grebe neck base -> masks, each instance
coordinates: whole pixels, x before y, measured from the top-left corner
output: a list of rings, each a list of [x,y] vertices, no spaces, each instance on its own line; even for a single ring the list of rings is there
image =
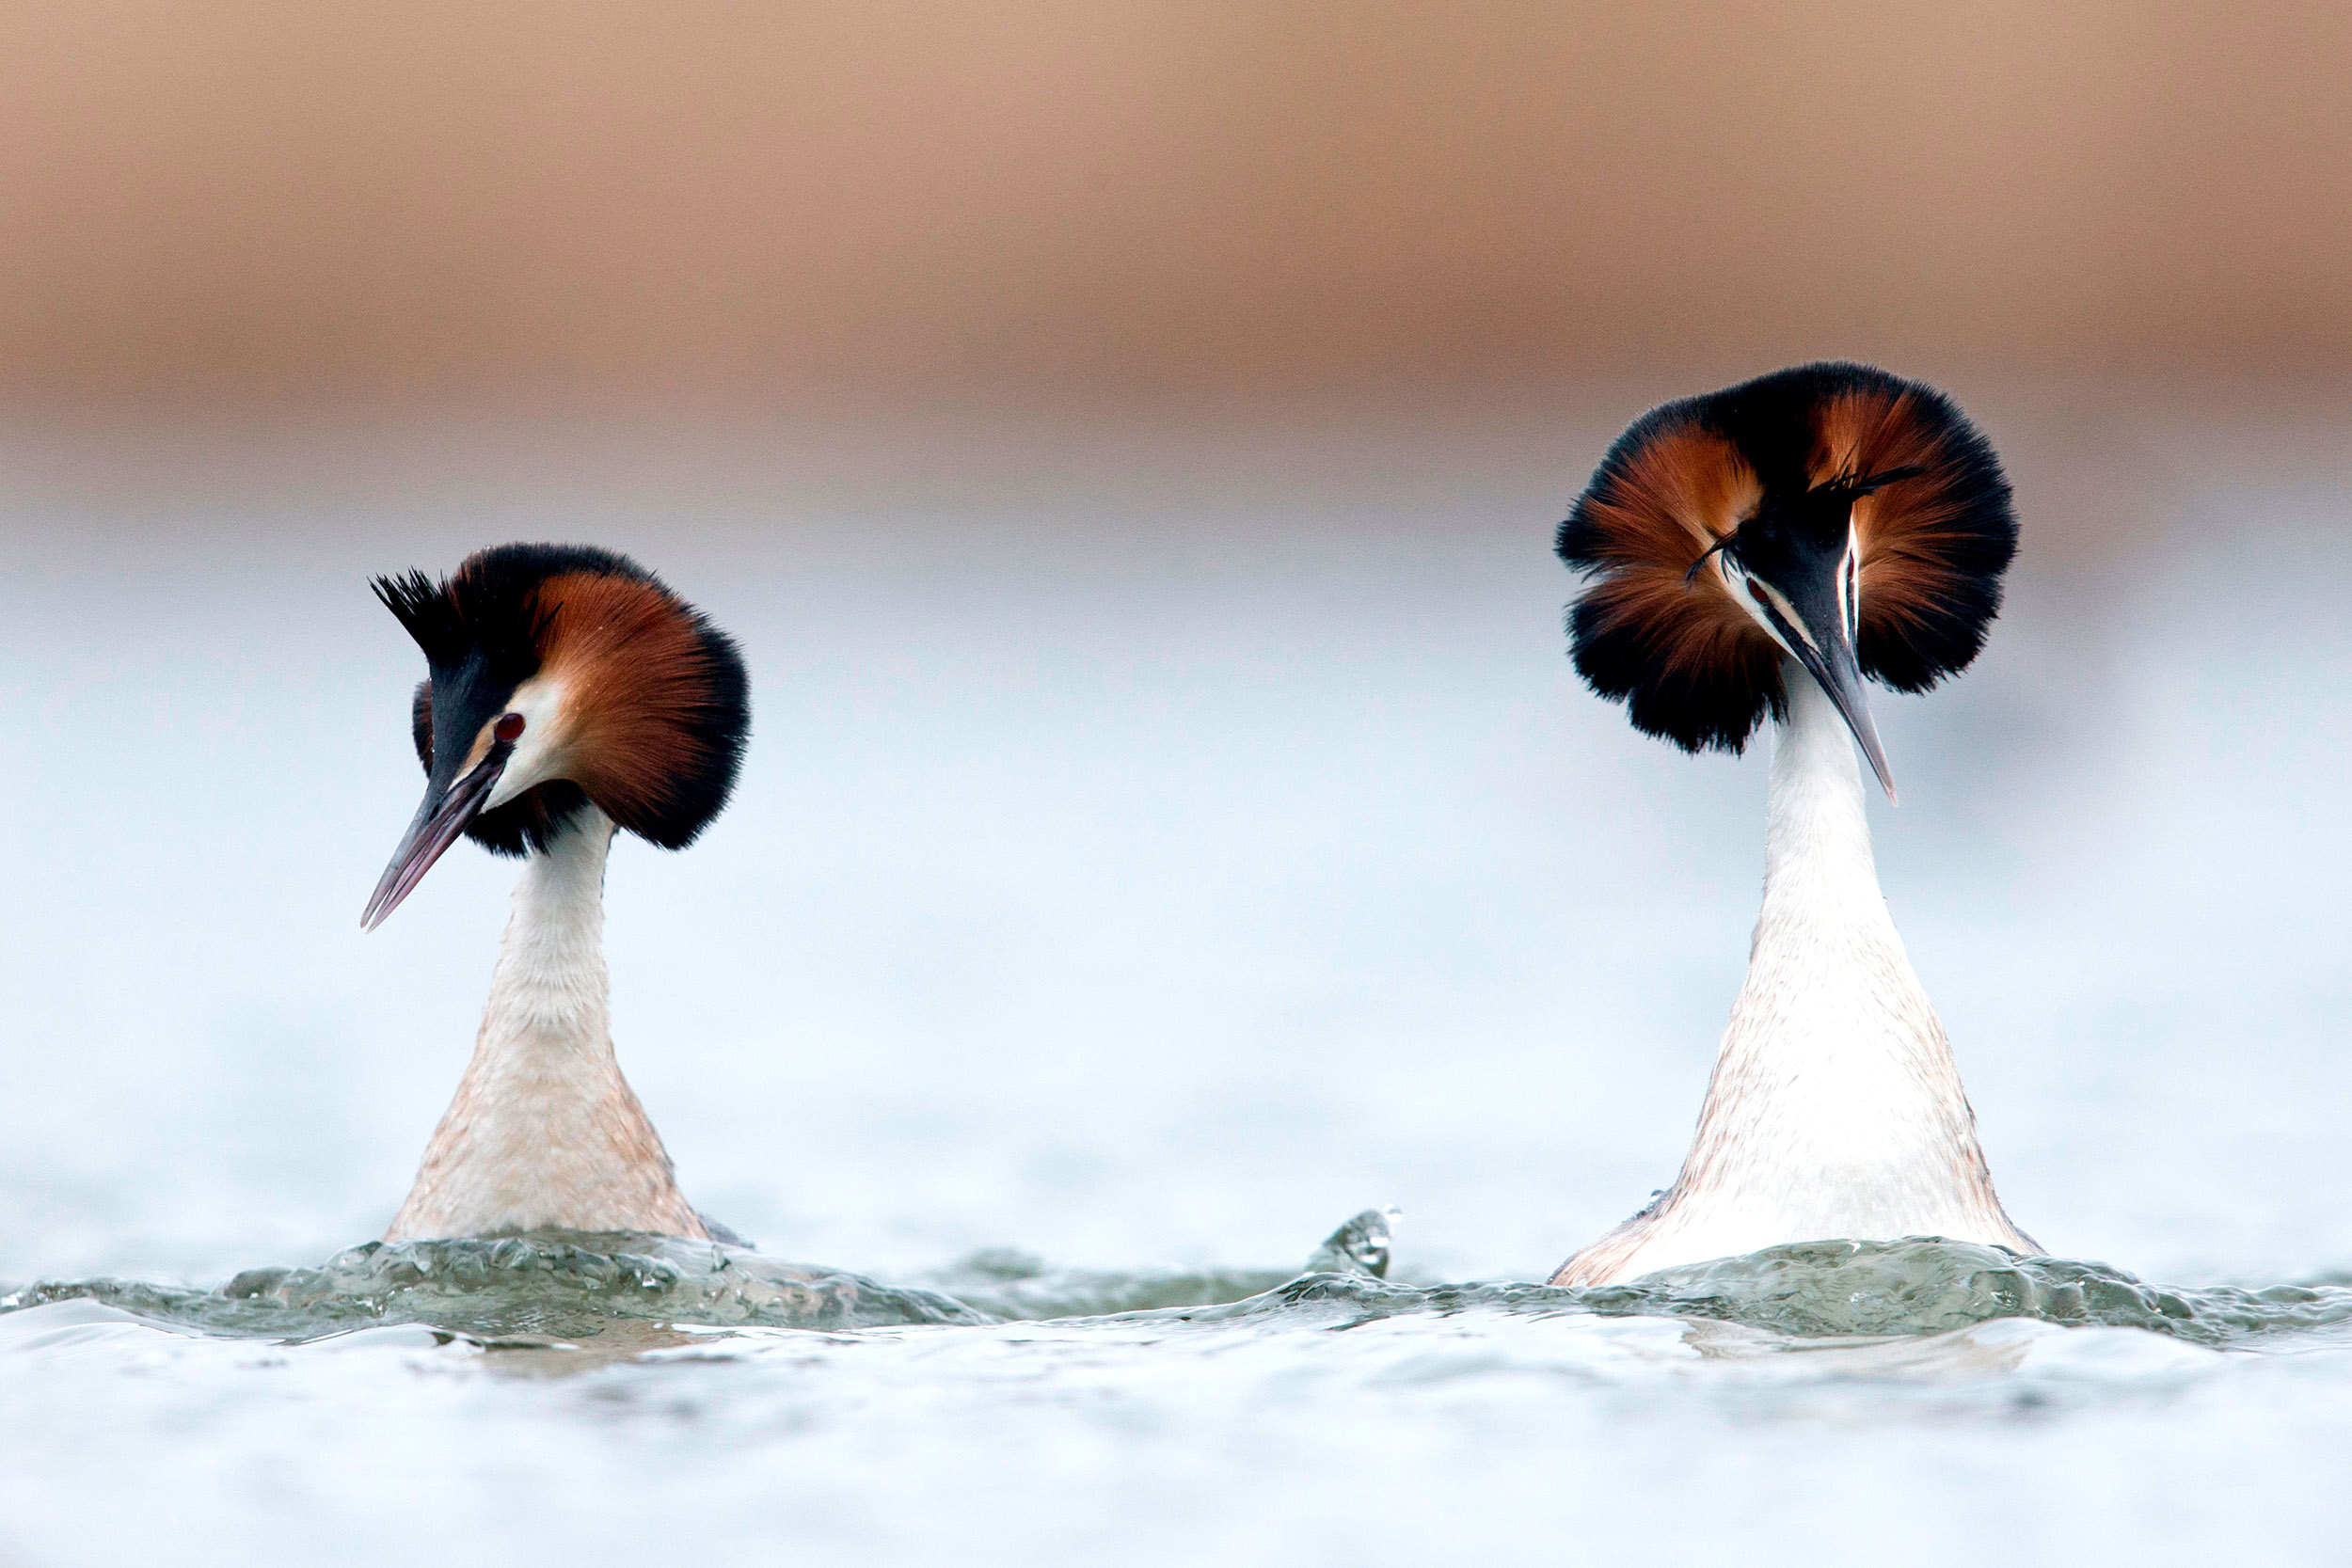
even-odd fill
[[[413,1188],[385,1236],[388,1241],[467,1236],[542,1227],[641,1231],[704,1237],[708,1231],[680,1192],[661,1141],[618,1068],[610,1034],[608,974],[602,951],[602,888],[614,822],[590,804],[523,865],[472,1060],[424,1155]]]
[[[1778,1243],[1834,1238],[1889,1239],[1920,1234],[2039,1251],[2009,1219],[1994,1193],[1949,1044],[1907,958],[1878,883],[1854,744],[1831,700],[1793,659],[1784,662],[1789,713],[1773,734],[1764,895],[1747,974],[1721,1046],[1692,1146],[1675,1184],[1648,1207],[1562,1265],[1554,1285],[1614,1284],[1665,1267],[1742,1254]]]

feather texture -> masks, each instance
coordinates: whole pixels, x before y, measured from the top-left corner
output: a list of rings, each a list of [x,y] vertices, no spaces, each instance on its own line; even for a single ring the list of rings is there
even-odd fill
[[[425,652],[430,673],[412,703],[412,736],[421,762],[430,773],[437,744],[466,749],[526,683],[547,676],[563,683],[568,725],[567,776],[550,780],[473,818],[467,835],[497,853],[516,854],[546,847],[592,800],[622,828],[665,848],[682,848],[723,809],[737,778],[749,729],[748,679],[734,641],[649,572],[625,556],[590,546],[517,544],[479,551],[437,585],[421,571],[377,579],[374,591]]]
[[[1602,697],[1626,703],[1635,727],[1691,750],[1741,750],[1765,718],[1788,711],[1777,648],[1732,597],[1721,572],[1695,569],[1710,550],[1736,545],[1739,529],[1770,506],[1849,506],[1860,555],[1860,663],[1865,673],[1900,690],[1923,690],[1972,662],[2000,605],[2002,578],[2017,543],[2010,488],[1990,445],[1956,404],[1934,388],[1864,365],[1822,362],[1782,371],[1716,392],[1666,404],[1642,416],[1614,442],[1557,534],[1558,555],[1588,578],[1567,619],[1578,671]]]

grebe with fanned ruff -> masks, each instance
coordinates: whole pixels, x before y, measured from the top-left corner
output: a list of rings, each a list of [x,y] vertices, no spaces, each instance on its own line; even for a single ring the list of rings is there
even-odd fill
[[[1876,879],[1856,743],[1892,801],[1895,785],[1864,695],[1866,677],[1909,693],[1927,689],[1972,662],[1996,612],[2017,534],[2009,487],[1990,444],[1951,401],[1930,387],[1861,365],[1820,362],[1655,408],[1619,436],[1558,533],[1558,554],[1588,578],[1567,623],[1577,670],[1600,696],[1626,704],[1635,727],[1690,750],[1739,750],[1769,718],[1772,735],[1764,894],[1747,974],[1722,1042],[1692,1141],[1677,1180],[1646,1207],[1561,1265],[1553,1285],[1597,1285],[1794,1241],[1924,1235],[2041,1251],[2009,1218],[1994,1191],[1949,1044],[1907,958]]]

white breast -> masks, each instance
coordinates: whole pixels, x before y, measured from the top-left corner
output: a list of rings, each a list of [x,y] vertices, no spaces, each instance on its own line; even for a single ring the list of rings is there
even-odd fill
[[[616,1065],[609,1026],[609,983],[601,947],[603,875],[614,824],[592,805],[547,850],[525,861],[472,1060],[426,1151],[415,1185],[386,1235],[389,1241],[541,1227],[706,1235],[702,1222],[678,1190],[667,1152]]]
[[[1911,967],[1877,882],[1854,747],[1830,699],[1792,659],[1785,664],[1790,714],[1774,734],[1765,892],[1747,975],[1721,1047],[1692,1144],[1677,1182],[1659,1201],[1563,1265],[1555,1284],[1613,1283],[1657,1269],[1804,1240],[1933,1235],[2035,1250],[2005,1215],[1989,1180],[1949,1044]]]

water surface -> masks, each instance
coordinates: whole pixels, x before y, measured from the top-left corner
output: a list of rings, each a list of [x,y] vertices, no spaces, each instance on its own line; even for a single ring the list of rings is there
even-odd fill
[[[823,1554],[993,1560],[1269,1559],[1326,1551],[1386,1562],[1442,1558],[1465,1543],[1556,1528],[1634,1551],[1652,1540],[1769,1557],[1855,1556],[1899,1543],[1906,1561],[1979,1561],[2005,1512],[2034,1512],[2044,1524],[2011,1558],[2057,1560],[2169,1511],[2182,1526],[2133,1555],[2174,1561],[2226,1548],[2236,1509],[2277,1490],[2280,1459],[2352,1436],[2352,1286],[2159,1289],[2109,1267],[1935,1241],[1802,1243],[1596,1290],[1391,1280],[1385,1216],[1369,1212],[1338,1231],[1298,1274],[1059,1272],[997,1250],[906,1287],[677,1238],[554,1234],[351,1248],[315,1268],[249,1270],[210,1291],[111,1280],[40,1283],[0,1295],[0,1380],[14,1418],[0,1433],[0,1496],[13,1545],[34,1560],[100,1561],[155,1544],[157,1528],[230,1528],[246,1546],[296,1551],[328,1534],[340,1558],[392,1560],[424,1529],[452,1561],[553,1552],[596,1561],[674,1549],[681,1531]],[[103,1439],[139,1504],[90,1513],[62,1507],[76,1446]],[[2344,1508],[2334,1488],[2271,1500],[2265,1537],[2328,1551]]]

